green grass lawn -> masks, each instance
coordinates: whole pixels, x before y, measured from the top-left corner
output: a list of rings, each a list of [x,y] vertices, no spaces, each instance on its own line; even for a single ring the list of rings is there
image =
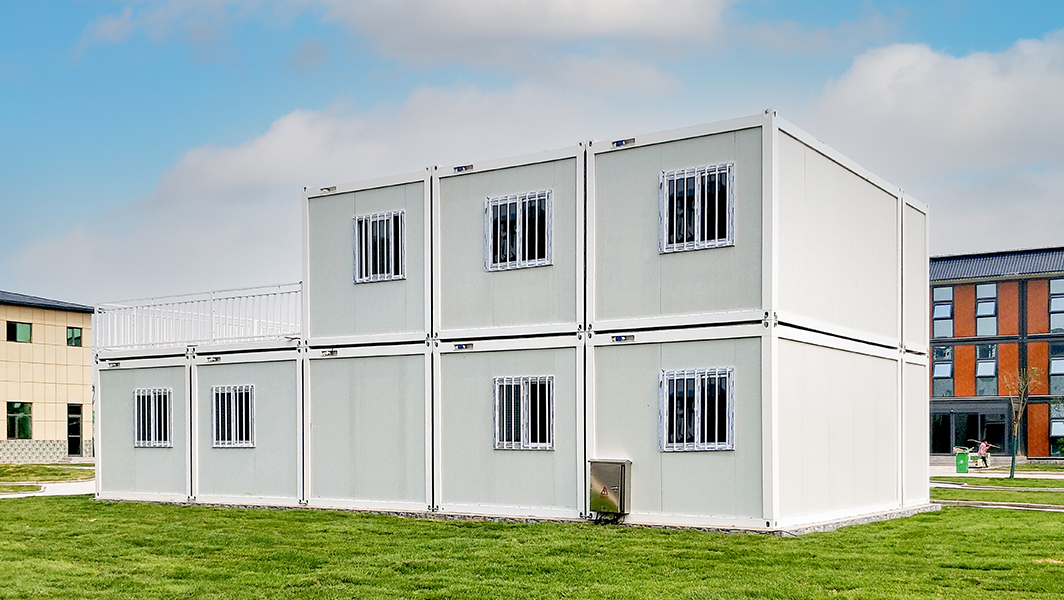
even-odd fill
[[[1018,478],[1014,479],[1002,478],[951,476],[936,476],[931,478],[931,481],[963,483],[974,485],[1005,487],[1057,488],[1064,489],[1064,479],[1050,479]]]
[[[0,502],[0,597],[155,598],[959,598],[1057,599],[1064,586],[1064,514],[948,507],[939,512],[794,538],[564,523],[527,524],[428,520],[328,511],[242,509],[99,502],[84,497],[7,499]]]
[[[1064,492],[1023,491],[975,490],[968,489],[931,488],[931,498],[938,500],[955,500],[989,502],[1005,502],[1020,503],[1064,505]]]
[[[1059,472],[1064,471],[1064,465],[1056,464],[1028,463],[1016,464],[1016,471],[1055,471]],[[999,471],[1009,472],[1010,468],[1009,464],[1001,467],[993,467],[988,470]]]
[[[94,468],[74,468],[67,466],[24,464],[0,464],[0,482],[25,482],[48,481],[65,481],[91,479],[94,477]]]
[[[40,490],[40,486],[36,485],[20,485],[0,484],[0,494],[26,492],[35,492]]]

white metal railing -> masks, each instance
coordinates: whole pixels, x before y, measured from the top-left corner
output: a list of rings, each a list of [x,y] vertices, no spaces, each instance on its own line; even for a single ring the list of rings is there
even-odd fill
[[[301,283],[227,290],[185,295],[96,304],[93,325],[95,350],[167,348],[198,344],[234,343],[292,338],[301,335],[302,307]]]

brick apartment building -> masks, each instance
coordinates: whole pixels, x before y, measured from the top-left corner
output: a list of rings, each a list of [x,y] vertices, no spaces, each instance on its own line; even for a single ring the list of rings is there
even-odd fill
[[[1008,450],[1011,440],[1009,389],[1018,372],[1029,367],[1038,370],[1026,415],[1026,423],[1019,440],[1020,452],[1031,458],[1064,457],[1064,247],[934,257],[930,258],[931,309],[931,342],[932,348],[930,449],[933,454],[948,454],[954,446],[974,446],[970,440],[985,439]]]

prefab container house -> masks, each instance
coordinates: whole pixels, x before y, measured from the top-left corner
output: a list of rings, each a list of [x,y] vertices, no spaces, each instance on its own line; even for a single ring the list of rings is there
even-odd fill
[[[161,490],[199,500],[304,504],[362,509],[547,518],[595,518],[604,506],[618,506],[629,522],[777,530],[904,514],[929,509],[927,477],[927,208],[767,110],[762,115],[654,134],[581,143],[561,150],[497,161],[467,163],[363,183],[309,188],[304,197],[304,277],[299,326],[278,327],[259,316],[265,336],[228,339],[223,335],[184,344],[185,356],[160,357],[167,343],[100,349],[102,432],[118,432],[102,442],[101,497],[129,497]],[[136,470],[142,453],[127,430],[136,390],[168,386],[185,395],[187,410],[168,413],[176,431],[188,430],[188,450],[151,458],[189,481],[163,484]],[[268,487],[252,465],[203,441],[219,420],[205,417],[223,390],[238,422],[250,385],[265,404],[256,404],[252,436],[277,442]],[[591,463],[616,465],[618,490],[589,477]],[[244,322],[227,304],[210,322]],[[124,370],[133,363],[146,365],[143,384]],[[98,319],[137,323],[103,308]],[[252,369],[251,350],[275,358]],[[185,373],[184,387],[162,380]],[[158,315],[152,303],[134,310]],[[245,431],[231,433],[239,447]],[[224,482],[218,474],[240,472]]]

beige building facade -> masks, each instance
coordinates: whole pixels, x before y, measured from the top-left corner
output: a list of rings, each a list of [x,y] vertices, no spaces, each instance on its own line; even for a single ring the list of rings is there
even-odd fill
[[[3,394],[4,435],[0,436],[0,463],[36,463],[75,460],[90,460],[93,455],[92,364],[92,307],[9,292],[0,291],[0,388]]]

